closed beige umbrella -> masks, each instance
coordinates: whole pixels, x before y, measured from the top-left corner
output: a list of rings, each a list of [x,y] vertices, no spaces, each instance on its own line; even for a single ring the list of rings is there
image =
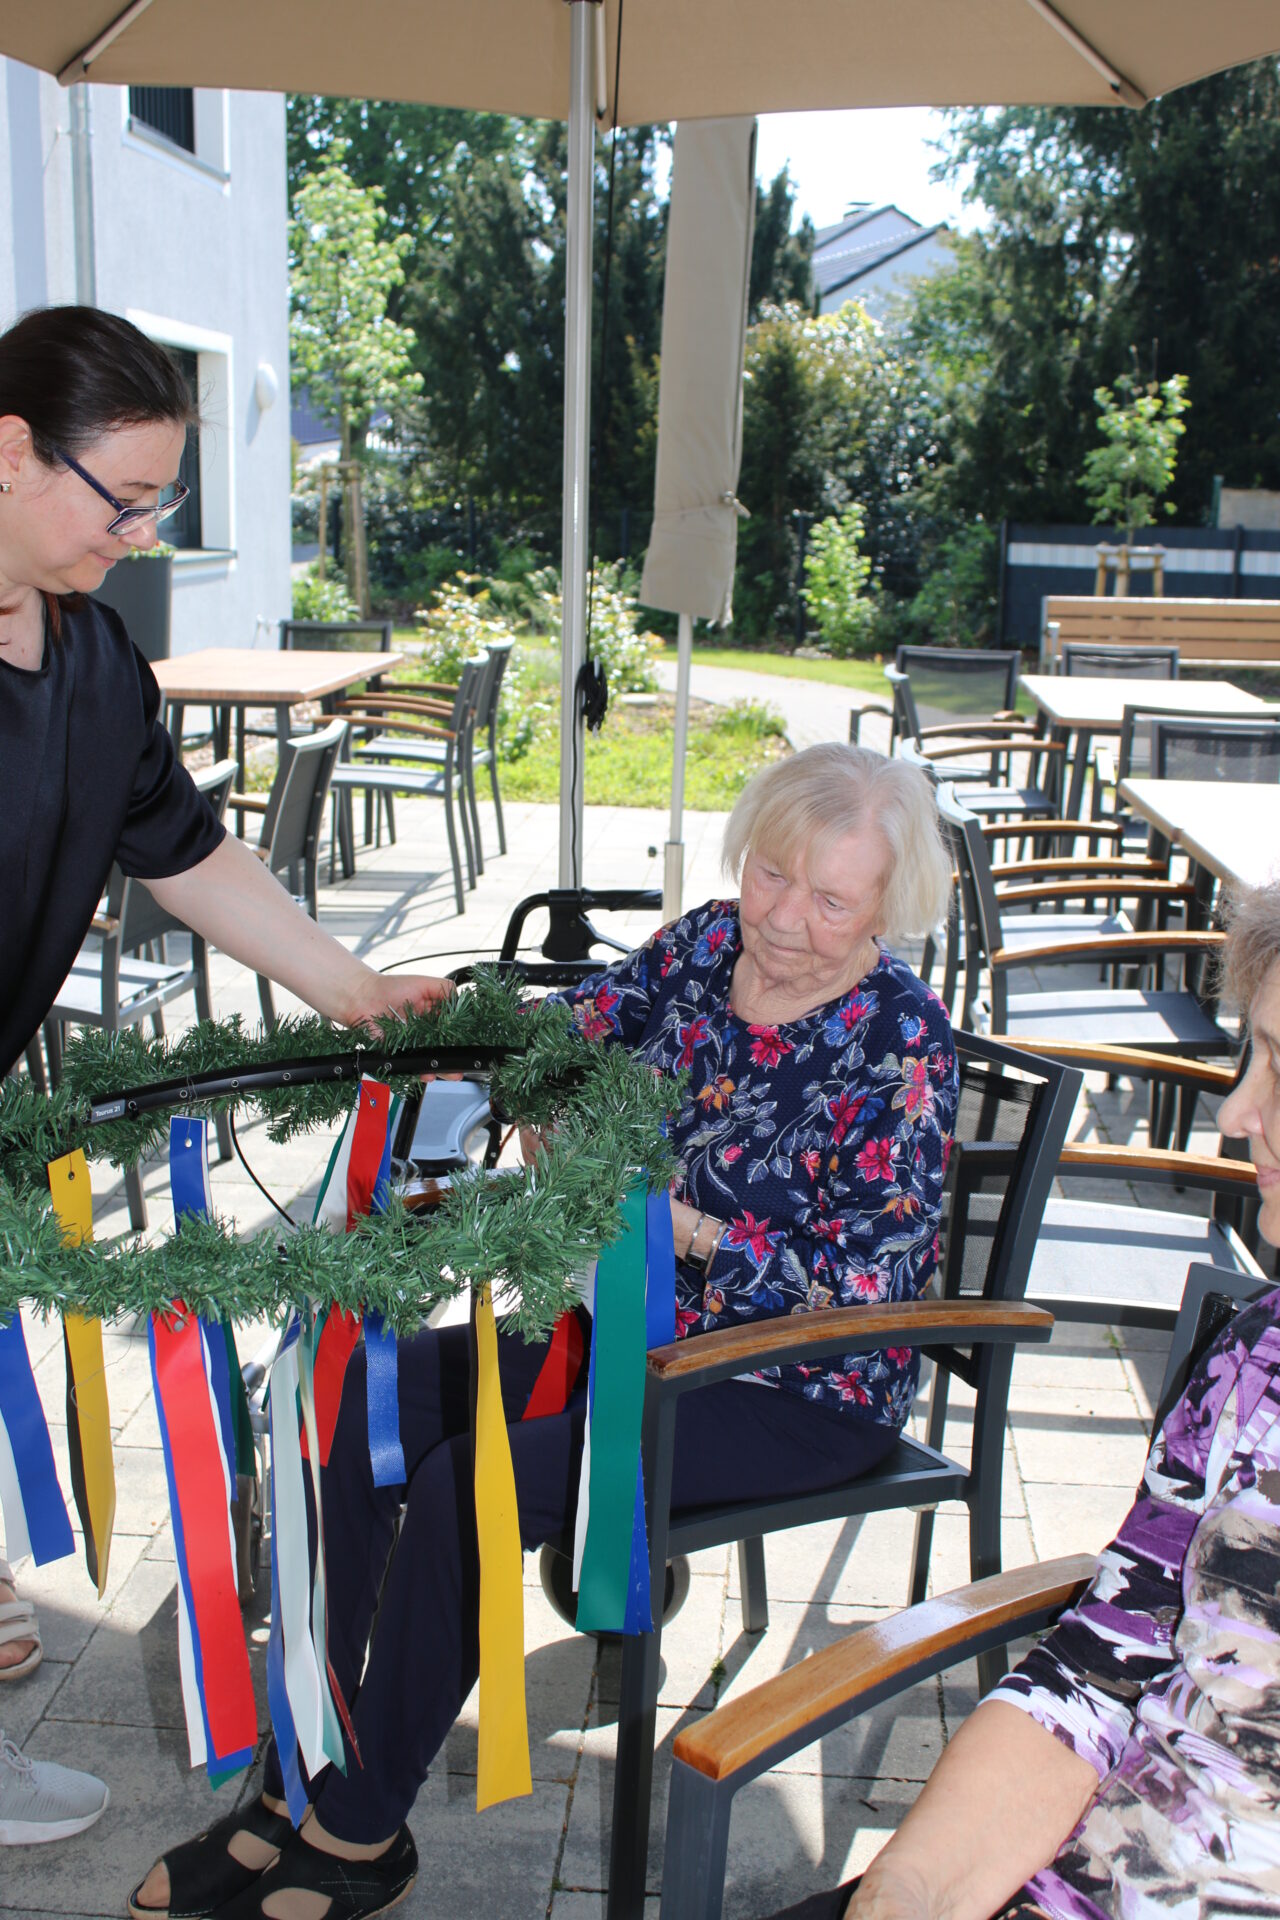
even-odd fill
[[[736,492],[741,453],[742,375],[754,217],[756,122],[751,118],[681,121],[675,136],[666,254],[654,518],[639,596],[643,604],[679,615],[671,818],[664,868],[663,919],[674,918],[681,909],[683,876],[682,814],[693,620],[724,623],[730,618],[739,511]]]

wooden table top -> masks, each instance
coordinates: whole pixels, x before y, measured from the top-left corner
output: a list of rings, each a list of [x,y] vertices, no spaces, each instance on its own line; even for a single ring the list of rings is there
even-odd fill
[[[1082,728],[1095,732],[1121,731],[1125,705],[1142,705],[1182,713],[1247,713],[1267,705],[1265,701],[1225,680],[1192,679],[1165,681],[1098,676],[1030,675],[1021,677],[1020,684],[1052,724],[1067,728]]]
[[[1199,864],[1223,880],[1250,887],[1280,877],[1280,785],[1131,778],[1119,782],[1119,797]]]
[[[260,651],[248,648],[208,648],[153,663],[153,671],[165,699],[197,704],[220,703],[231,705],[291,705],[321,698],[382,674],[401,663],[403,656],[397,653],[378,653],[355,650],[290,650]]]

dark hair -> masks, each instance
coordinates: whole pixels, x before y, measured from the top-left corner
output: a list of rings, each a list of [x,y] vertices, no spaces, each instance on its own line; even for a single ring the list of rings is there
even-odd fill
[[[46,465],[55,463],[57,446],[77,455],[110,428],[164,421],[189,424],[195,419],[195,403],[180,369],[167,351],[120,316],[86,306],[62,306],[31,310],[0,337],[0,415],[17,414],[29,424],[36,454]]]
[[[76,456],[112,428],[169,421],[189,426],[196,418],[196,405],[182,372],[168,351],[120,316],[91,307],[67,305],[31,310],[0,336],[0,415],[17,415],[29,424],[35,454],[46,466],[56,463],[58,447]],[[61,630],[61,605],[57,596],[44,594],[50,630],[56,641]],[[80,596],[66,596],[63,605],[79,605]]]

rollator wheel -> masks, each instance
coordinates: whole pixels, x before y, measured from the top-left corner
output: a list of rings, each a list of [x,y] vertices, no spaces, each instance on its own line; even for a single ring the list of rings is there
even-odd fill
[[[572,1585],[572,1559],[548,1543],[540,1550],[539,1571],[543,1591],[555,1612],[570,1625],[574,1625],[576,1616],[576,1597]],[[680,1609],[688,1595],[690,1583],[689,1561],[685,1555],[677,1555],[667,1562],[663,1619],[664,1627]],[[600,1635],[596,1637],[611,1639],[619,1637],[614,1635]]]

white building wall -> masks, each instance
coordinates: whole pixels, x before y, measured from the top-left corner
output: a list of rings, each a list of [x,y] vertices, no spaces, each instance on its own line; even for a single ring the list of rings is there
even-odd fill
[[[173,652],[184,653],[206,645],[276,646],[275,622],[290,611],[290,561],[287,230],[284,101],[276,95],[198,90],[195,158],[129,126],[127,88],[90,87],[96,304],[130,317],[157,340],[198,353],[202,410],[201,467],[204,552],[179,554],[174,567]],[[0,61],[0,326],[30,306],[76,299],[69,95],[57,83],[13,61]],[[275,372],[278,398],[264,411],[256,398],[260,365]]]

